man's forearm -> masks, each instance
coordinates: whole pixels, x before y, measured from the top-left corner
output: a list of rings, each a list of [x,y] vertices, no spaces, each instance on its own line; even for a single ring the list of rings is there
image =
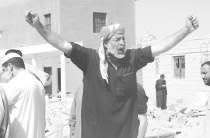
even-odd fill
[[[190,30],[186,27],[181,28],[179,31],[178,31],[170,36],[169,36],[163,40],[161,40],[161,41],[157,43],[152,45],[152,53],[154,57],[159,55],[160,54],[169,50],[175,46],[189,34],[190,34]]]
[[[69,44],[70,45],[65,45],[66,41],[61,38],[58,34],[49,30],[44,26],[43,25],[40,21],[37,21],[34,26],[34,27],[43,38],[49,43],[56,48],[64,52],[65,53],[67,53],[70,49],[71,51],[71,45]]]

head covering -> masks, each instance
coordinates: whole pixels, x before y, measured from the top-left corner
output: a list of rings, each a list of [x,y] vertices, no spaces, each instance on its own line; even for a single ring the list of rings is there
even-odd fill
[[[108,63],[106,59],[105,49],[104,47],[104,43],[105,43],[110,40],[113,35],[119,33],[124,34],[125,32],[124,26],[123,28],[120,24],[110,24],[112,25],[104,26],[102,29],[100,35],[101,40],[100,45],[98,52],[100,61],[100,72],[103,79],[108,83],[108,72],[107,74],[108,67]]]
[[[125,28],[119,24],[117,22],[116,24],[112,24],[107,26],[105,26],[101,29],[100,36],[103,41],[107,41],[107,40],[111,39],[111,38],[113,35],[118,33],[123,34],[125,33]]]
[[[3,57],[2,57],[1,61],[1,65],[8,61],[9,60],[16,57],[21,58],[22,58],[19,54],[15,53],[10,53],[8,54]]]

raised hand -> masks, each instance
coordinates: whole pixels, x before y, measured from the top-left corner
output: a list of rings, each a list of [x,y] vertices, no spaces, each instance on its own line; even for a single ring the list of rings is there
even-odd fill
[[[199,27],[199,23],[197,18],[193,16],[188,16],[186,20],[186,26],[185,24],[186,28],[190,31],[188,32],[193,32],[195,30]]]
[[[28,13],[27,11],[25,18],[26,22],[27,22],[32,26],[34,27],[36,24],[37,23],[39,22],[39,16],[37,14],[33,13],[30,11]]]

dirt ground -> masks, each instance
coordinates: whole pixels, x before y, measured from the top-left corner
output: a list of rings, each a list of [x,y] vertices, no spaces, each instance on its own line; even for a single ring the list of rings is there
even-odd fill
[[[194,132],[198,133],[198,128],[199,130],[202,126],[202,121],[205,115],[203,112],[204,108],[202,107],[196,107],[194,108],[190,107],[186,107],[186,105],[181,101],[177,101],[177,103],[172,104],[168,105],[168,106],[167,110],[161,110],[153,105],[148,104],[148,112],[147,112],[149,123],[146,138],[159,138],[156,136],[161,136],[161,138],[188,138],[188,137],[192,138],[193,132],[192,130],[197,130]],[[46,138],[71,138],[70,135],[69,119],[71,104],[73,100],[73,95],[68,95],[63,98],[60,98],[54,97],[50,99],[46,96]]]

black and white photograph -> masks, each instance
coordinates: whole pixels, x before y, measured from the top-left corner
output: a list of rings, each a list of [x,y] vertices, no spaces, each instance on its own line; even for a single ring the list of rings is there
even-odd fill
[[[210,15],[210,0],[204,0],[0,0],[0,138],[210,138]]]

